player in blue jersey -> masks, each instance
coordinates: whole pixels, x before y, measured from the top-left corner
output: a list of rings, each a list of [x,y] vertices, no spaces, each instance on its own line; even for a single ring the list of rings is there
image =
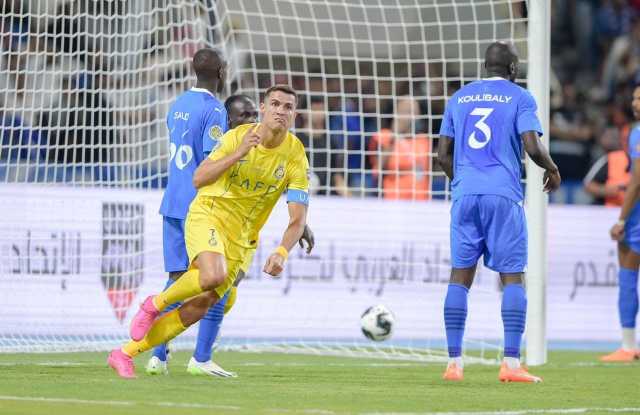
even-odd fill
[[[640,205],[639,201],[640,193],[640,126],[636,125],[630,133],[628,148],[631,163],[632,176],[626,191],[618,222],[612,227],[610,232],[612,239],[618,241],[618,252],[619,266],[618,277],[619,283],[618,302],[619,318],[622,329],[622,347],[612,353],[601,357],[602,362],[630,362],[640,358],[640,351],[637,347],[635,330],[638,311],[638,271],[640,267]],[[635,119],[640,121],[640,85],[633,91],[632,109]]]
[[[450,236],[452,269],[444,307],[444,315],[449,357],[449,362],[443,378],[458,381],[463,380],[462,343],[467,313],[467,296],[475,275],[477,262],[482,255],[485,266],[499,273],[504,287],[502,302],[502,316],[504,327],[504,359],[499,376],[500,381],[538,382],[542,379],[529,374],[520,364],[520,345],[526,318],[526,300],[523,279],[527,263],[527,230],[523,206],[522,169],[521,159],[523,147],[535,163],[544,169],[544,191],[554,191],[560,184],[559,171],[539,139],[542,129],[536,114],[536,103],[529,92],[515,84],[518,66],[518,58],[514,48],[497,41],[489,46],[485,54],[485,67],[488,78],[468,84],[455,93],[448,102],[441,126],[438,153],[438,160],[452,184],[452,199]]]
[[[200,49],[193,57],[192,66],[197,78],[196,86],[180,95],[170,108],[167,117],[167,125],[170,137],[170,153],[168,183],[161,203],[160,212],[163,216],[163,248],[165,271],[170,273],[165,290],[188,269],[189,263],[185,246],[184,233],[184,222],[190,204],[197,192],[192,183],[194,170],[219,145],[221,136],[227,131],[227,115],[224,105],[214,95],[221,93],[225,83],[226,63],[220,52],[212,49]],[[215,319],[205,317],[199,327],[198,340],[194,356],[189,363],[190,369],[208,373],[214,372],[221,376],[233,376],[210,360],[210,350],[212,341],[218,330]],[[151,374],[167,373],[167,352],[166,345],[156,347],[152,358],[147,365],[147,372]],[[223,308],[227,299],[225,295],[218,304]],[[220,311],[212,308],[207,316],[215,315]],[[169,308],[175,309],[180,304],[175,304]]]

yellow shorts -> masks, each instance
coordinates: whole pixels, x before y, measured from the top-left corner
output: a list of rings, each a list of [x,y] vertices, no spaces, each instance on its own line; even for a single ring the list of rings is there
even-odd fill
[[[250,249],[246,249],[244,259],[242,264],[240,268],[247,275],[248,271],[252,264],[254,255],[255,255],[256,248],[248,248]]]
[[[226,258],[227,274],[224,283],[214,289],[220,299],[234,283],[238,273],[247,258],[247,248],[232,242],[227,238],[227,232],[215,214],[214,197],[208,196],[196,196],[190,207],[185,224],[185,241],[190,264],[190,269],[194,267],[194,260],[201,252],[214,252],[222,255]]]

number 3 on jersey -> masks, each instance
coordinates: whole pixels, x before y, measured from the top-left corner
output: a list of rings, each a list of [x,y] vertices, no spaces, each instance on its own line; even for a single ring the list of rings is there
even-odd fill
[[[490,127],[484,122],[494,110],[493,108],[483,108],[477,107],[469,114],[472,115],[481,116],[480,120],[477,121],[474,126],[481,131],[485,138],[485,141],[478,141],[476,138],[476,133],[475,129],[469,136],[468,141],[470,147],[474,149],[480,149],[484,147],[488,144],[491,139],[492,133]]]

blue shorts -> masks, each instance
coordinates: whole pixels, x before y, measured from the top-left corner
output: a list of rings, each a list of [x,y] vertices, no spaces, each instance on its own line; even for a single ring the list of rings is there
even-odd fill
[[[466,195],[454,201],[451,210],[451,221],[450,238],[452,267],[457,268],[468,268],[474,266],[483,254],[485,266],[499,273],[520,273],[526,271],[527,261],[527,228],[523,206],[505,197],[496,195]]]
[[[636,253],[640,255],[640,203],[636,203],[629,215],[625,227],[624,239],[623,241],[628,247]]]
[[[640,256],[640,230],[636,229],[625,226],[625,233],[623,243],[629,247],[633,251]]]
[[[167,272],[176,272],[189,270],[189,261],[185,244],[184,227],[184,220],[180,219],[163,216],[163,251],[165,270]]]

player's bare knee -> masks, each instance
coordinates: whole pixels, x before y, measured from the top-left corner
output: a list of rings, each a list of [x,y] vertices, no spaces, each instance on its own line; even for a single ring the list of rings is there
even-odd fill
[[[224,269],[209,269],[205,270],[200,270],[200,279],[202,288],[207,291],[212,290],[221,285],[222,285],[226,277],[226,273]]]

